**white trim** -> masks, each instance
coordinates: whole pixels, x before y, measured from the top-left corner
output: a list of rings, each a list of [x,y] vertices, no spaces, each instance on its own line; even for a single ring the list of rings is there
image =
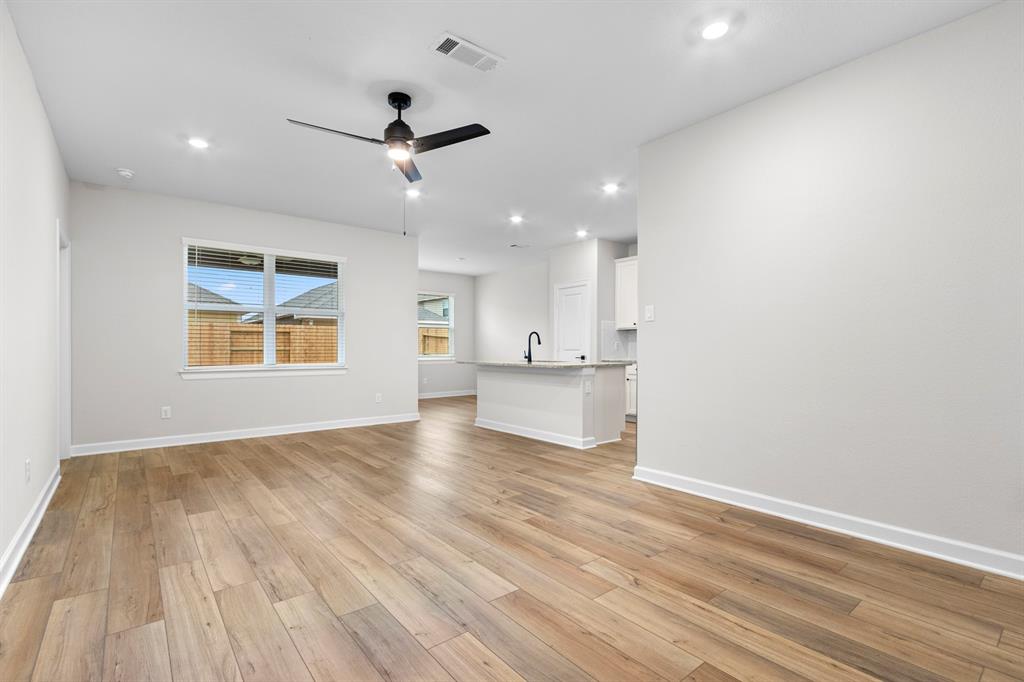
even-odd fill
[[[276,298],[276,254],[266,253],[263,259],[263,365],[273,366],[277,365],[276,340],[276,322],[277,314],[275,302]]]
[[[0,557],[0,596],[2,596],[14,575],[15,571],[20,563],[26,550],[42,519],[46,509],[60,481],[60,466],[59,461],[48,482],[40,492],[30,512],[23,521]]]
[[[542,430],[535,429],[484,419],[476,418],[474,425],[483,428],[566,446],[578,449],[588,449],[596,446],[594,437],[579,438]]]
[[[347,262],[347,257],[328,254],[286,250],[262,246],[257,246],[228,242],[182,237],[182,243],[185,247],[192,246],[230,250],[242,250],[250,252],[295,258],[300,258],[323,261],[328,260],[343,263]]]
[[[448,397],[469,396],[476,396],[476,389],[463,389],[461,390],[455,390],[435,392],[420,393],[418,396],[419,399],[428,399]]]
[[[347,374],[348,368],[343,366],[321,365],[242,365],[232,366],[200,368],[185,368],[178,371],[179,376],[184,380],[232,379],[237,378],[305,376]]]
[[[371,417],[361,417],[327,421],[211,432],[92,443],[73,445],[71,449],[72,456],[80,456],[141,449],[145,449],[250,438],[271,436],[316,431],[418,421],[420,417],[419,412]]]
[[[769,514],[824,529],[860,538],[915,553],[1018,579],[1024,579],[1024,556],[841,513],[663,471],[637,466],[633,478],[645,482]]]
[[[438,355],[418,356],[418,360],[420,363],[431,364],[455,364],[456,361],[454,355]]]

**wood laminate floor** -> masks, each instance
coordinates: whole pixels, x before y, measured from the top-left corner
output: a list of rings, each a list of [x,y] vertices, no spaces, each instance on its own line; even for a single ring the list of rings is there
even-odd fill
[[[1024,678],[1024,590],[1019,582],[634,481],[635,431],[620,443],[579,451],[474,428],[472,397],[421,402],[422,422],[92,456],[65,461],[58,489],[0,607],[0,680],[269,681],[304,680],[690,680],[963,680],[993,682]]]

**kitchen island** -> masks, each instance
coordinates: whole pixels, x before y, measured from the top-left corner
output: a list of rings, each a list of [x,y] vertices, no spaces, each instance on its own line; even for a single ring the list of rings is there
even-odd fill
[[[619,440],[621,432],[625,427],[625,368],[631,361],[580,362],[576,361],[493,362],[478,361],[463,363],[477,365],[477,426],[581,449]]]

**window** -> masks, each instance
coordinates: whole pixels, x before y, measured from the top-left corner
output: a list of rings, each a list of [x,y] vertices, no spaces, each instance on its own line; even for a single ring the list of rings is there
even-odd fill
[[[185,310],[185,368],[315,366],[344,364],[343,259],[187,240],[185,244],[186,274]]]
[[[454,359],[454,334],[453,297],[447,294],[433,293],[419,293],[417,299],[418,341],[418,354],[421,359]]]

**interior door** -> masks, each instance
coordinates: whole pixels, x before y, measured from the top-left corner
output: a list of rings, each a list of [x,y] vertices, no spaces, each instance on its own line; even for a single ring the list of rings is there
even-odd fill
[[[578,360],[583,356],[591,360],[590,346],[591,334],[589,296],[589,285],[586,281],[572,284],[558,285],[555,289],[555,330],[556,340],[555,359],[562,361]]]

